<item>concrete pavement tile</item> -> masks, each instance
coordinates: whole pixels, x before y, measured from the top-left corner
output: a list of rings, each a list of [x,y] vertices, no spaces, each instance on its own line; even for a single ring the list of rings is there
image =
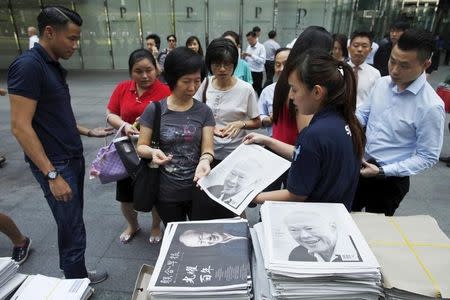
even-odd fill
[[[107,258],[130,259],[143,259],[150,262],[154,263],[159,255],[160,247],[161,243],[157,244],[150,244],[148,240],[149,236],[148,231],[142,231],[138,234],[137,234],[131,242],[126,244],[122,244],[119,240],[119,233],[111,244],[109,248],[103,256]]]
[[[154,262],[143,258],[139,259],[110,258],[103,257],[99,262],[98,266],[107,270],[109,276],[107,280],[103,282],[96,285],[95,287],[103,290],[125,292],[129,292],[130,298],[134,287],[135,281],[138,275],[138,273],[143,263],[153,265]]]

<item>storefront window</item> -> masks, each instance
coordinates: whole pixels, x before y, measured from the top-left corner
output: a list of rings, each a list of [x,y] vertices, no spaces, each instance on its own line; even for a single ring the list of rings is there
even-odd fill
[[[14,34],[14,28],[11,21],[10,16],[9,10],[6,3],[1,2],[0,5],[0,68],[4,69],[8,68],[9,65],[16,56],[17,56],[18,52]]]
[[[257,26],[261,28],[261,35],[259,39],[261,43],[268,39],[268,32],[274,29],[274,0],[248,0],[243,3],[243,38],[244,42],[243,48],[244,50],[246,45],[248,45],[245,39],[245,36],[247,32],[251,31],[253,27]]]
[[[174,32],[172,20],[172,8],[169,1],[151,0],[141,0],[141,12],[143,28],[144,38],[149,34],[153,33],[158,35],[161,39],[160,51],[167,47],[166,37],[170,34]],[[144,43],[145,46],[145,40]]]
[[[128,69],[128,59],[131,52],[143,46],[141,42],[140,31],[140,25],[138,17],[138,4],[137,0],[109,0],[108,3],[108,10],[110,23],[112,47],[114,63],[115,69]]]
[[[205,42],[206,20],[206,16],[205,12],[206,8],[204,0],[175,0],[175,25],[177,41],[177,46],[185,46],[186,41],[189,36],[197,36],[201,42],[203,48],[205,48],[206,43]]]
[[[0,68],[6,68],[15,56],[28,49],[29,41],[26,30],[30,26],[37,26],[37,17],[42,6],[51,5],[61,5],[76,10],[83,18],[83,23],[79,50],[69,60],[61,62],[65,67],[71,69],[127,69],[127,62],[129,55],[133,50],[145,46],[145,37],[152,32],[158,34],[161,39],[161,50],[167,47],[166,37],[175,32],[178,46],[184,46],[187,38],[192,35],[198,36],[204,49],[211,40],[220,36],[225,30],[233,30],[241,35],[242,48],[248,46],[244,35],[256,25],[262,29],[260,42],[266,41],[268,32],[274,28],[277,32],[277,41],[283,46],[289,43],[307,27],[313,25],[321,26],[333,33],[342,33],[349,36],[354,30],[368,30],[374,33],[375,41],[379,41],[384,35],[389,33],[389,28],[393,21],[401,19],[410,23],[412,27],[424,28],[440,35],[441,40],[448,39],[449,8],[437,0],[417,0],[413,1],[397,0],[13,0],[9,1],[0,1]]]
[[[76,7],[77,12],[83,17],[82,34],[82,38],[80,43],[82,50],[83,60],[85,69],[108,69],[112,68],[112,58],[110,53],[111,47],[108,36],[108,28],[106,12],[103,0],[92,0],[88,1],[81,1]]]
[[[208,26],[209,37],[209,41],[221,36],[224,32],[228,30],[232,30],[239,34],[240,22],[240,0],[230,0],[226,1],[220,0],[209,0],[208,3],[209,27]]]

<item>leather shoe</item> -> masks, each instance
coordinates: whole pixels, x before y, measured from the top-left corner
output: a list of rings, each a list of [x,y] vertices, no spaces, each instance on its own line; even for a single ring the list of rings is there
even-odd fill
[[[449,166],[450,168],[450,162],[449,162],[446,164],[448,168]]]
[[[439,160],[446,163],[450,163],[450,157],[440,157]]]
[[[0,155],[0,166],[1,166],[5,163],[6,159],[5,156]]]

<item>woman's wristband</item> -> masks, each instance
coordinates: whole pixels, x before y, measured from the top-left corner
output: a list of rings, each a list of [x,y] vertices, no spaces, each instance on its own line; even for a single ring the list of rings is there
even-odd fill
[[[213,160],[215,158],[213,154],[209,152],[204,152],[203,154],[202,152],[201,158],[206,155],[209,155]]]
[[[211,164],[214,159],[214,155],[212,153],[208,152],[204,152],[200,157],[199,161],[204,160],[208,160],[209,164],[210,162]]]
[[[245,121],[241,121],[243,124],[244,125],[240,128],[245,129],[247,125]]]

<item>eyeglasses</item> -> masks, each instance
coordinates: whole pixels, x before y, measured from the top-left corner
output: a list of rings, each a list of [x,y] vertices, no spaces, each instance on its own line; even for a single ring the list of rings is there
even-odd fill
[[[223,68],[227,69],[231,69],[233,67],[233,63],[213,63],[212,62],[211,67],[215,69],[219,69],[223,67]]]

